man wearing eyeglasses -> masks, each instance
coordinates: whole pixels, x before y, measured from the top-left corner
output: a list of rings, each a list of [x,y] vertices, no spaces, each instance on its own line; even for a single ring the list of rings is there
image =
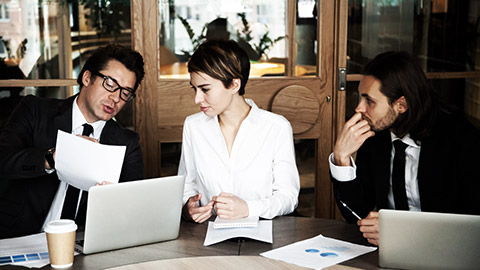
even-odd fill
[[[77,189],[59,180],[55,170],[55,146],[58,129],[90,140],[109,145],[126,145],[126,151],[119,181],[121,182],[143,179],[143,163],[138,134],[122,127],[113,119],[124,106],[135,98],[135,92],[144,76],[143,58],[138,52],[116,45],[107,45],[96,50],[86,62],[77,80],[80,86],[80,93],[64,100],[52,99],[43,99],[33,96],[25,96],[12,114],[6,126],[0,135],[0,182],[7,182],[6,190],[0,196],[0,239],[21,236],[41,232],[48,221],[63,218],[74,219],[78,225],[84,225],[86,209],[86,192]]]

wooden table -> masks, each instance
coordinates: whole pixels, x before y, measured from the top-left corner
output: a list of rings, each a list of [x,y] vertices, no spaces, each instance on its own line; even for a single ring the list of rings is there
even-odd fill
[[[279,266],[283,265],[287,268],[298,269],[299,267],[281,262],[278,262],[259,256],[260,253],[319,235],[364,245],[368,245],[359,232],[357,226],[334,220],[297,217],[286,216],[273,219],[273,244],[270,244],[248,239],[244,242],[239,242],[235,240],[229,240],[206,247],[203,244],[207,228],[207,223],[197,224],[190,222],[182,221],[179,238],[175,240],[89,255],[79,255],[75,257],[73,267],[68,269],[101,269],[161,260],[171,260],[160,263],[172,263],[172,266],[177,265],[189,266],[184,262],[193,262],[189,257],[203,257],[196,259],[210,261],[223,260],[233,264],[237,261],[249,261],[253,263],[260,262],[257,266],[262,264]],[[378,250],[342,263],[342,265],[366,269],[378,269]],[[49,265],[41,269],[53,269]],[[12,269],[19,269],[19,267],[7,266]],[[226,256],[233,256],[237,258],[230,259]],[[146,267],[137,269],[155,269]],[[124,269],[136,269],[129,267]],[[0,267],[1,270],[8,268]],[[181,260],[178,258],[186,258]]]

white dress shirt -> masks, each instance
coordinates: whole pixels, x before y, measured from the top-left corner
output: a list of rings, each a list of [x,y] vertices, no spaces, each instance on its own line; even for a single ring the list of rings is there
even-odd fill
[[[225,140],[218,121],[218,116],[208,117],[202,112],[187,117],[184,124],[183,131],[182,152],[178,174],[185,175],[184,203],[192,196],[202,192],[201,205],[206,205],[215,196],[223,192],[231,193],[246,201],[249,209],[249,216],[258,216],[271,219],[276,216],[290,213],[297,207],[299,190],[299,176],[295,160],[292,129],[290,123],[283,117],[258,108],[252,100],[246,99],[246,101],[251,107],[249,114],[243,121],[236,136],[229,156]]]
[[[63,206],[66,194],[67,189],[69,185],[65,182],[61,181],[58,188],[46,219],[43,225],[42,232],[49,221],[60,219]],[[81,135],[83,131],[83,124],[87,123],[86,119],[81,112],[77,104],[78,97],[73,101],[72,112],[72,135]],[[93,127],[93,131],[90,137],[100,140],[101,134],[106,123],[106,121],[100,120],[93,123],[88,123]],[[79,205],[80,201],[83,194],[83,190],[80,190],[79,197],[77,204],[77,212]]]
[[[407,196],[407,201],[409,206],[409,210],[414,211],[421,211],[420,197],[419,193],[417,177],[420,152],[421,146],[411,139],[410,135],[408,134],[400,140],[408,146],[405,151],[406,156],[405,177],[405,185]],[[335,166],[333,152],[329,157],[330,170],[332,174],[332,177],[339,181],[350,181],[356,179],[356,165],[352,157],[351,160],[352,166]],[[389,208],[395,209],[394,198],[393,200],[392,178],[390,173],[388,197]],[[393,158],[395,153],[395,149],[393,146],[391,152],[390,172],[393,170]],[[399,139],[396,135],[391,132],[391,136],[392,142]]]

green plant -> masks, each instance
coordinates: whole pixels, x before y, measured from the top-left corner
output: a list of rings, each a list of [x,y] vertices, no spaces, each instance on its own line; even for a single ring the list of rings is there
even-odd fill
[[[261,37],[259,43],[254,45],[256,51],[261,58],[264,53],[266,57],[267,56],[266,52],[277,42],[285,38],[285,36],[280,36],[273,40],[268,36],[269,32],[268,29],[265,34]]]
[[[238,41],[240,45],[245,44],[244,48],[247,52],[251,60],[256,60],[260,59],[263,55],[267,56],[267,51],[277,42],[285,38],[285,36],[280,36],[272,40],[269,36],[269,32],[266,24],[265,26],[267,30],[260,38],[258,44],[253,43],[252,30],[250,29],[250,25],[246,19],[246,13],[239,13],[237,14],[241,19],[243,27],[240,31],[237,30]],[[192,44],[193,50],[194,52],[206,39],[206,31],[208,26],[208,22],[204,25],[199,35],[197,36],[186,19],[181,16],[177,14],[177,17],[181,22],[187,32]],[[181,50],[185,55],[190,56],[190,51]]]
[[[268,57],[266,53],[275,43],[285,38],[285,36],[280,36],[272,40],[269,36],[268,26],[266,24],[265,26],[267,30],[262,36],[257,44],[251,42],[253,39],[251,35],[250,25],[246,19],[246,13],[236,13],[241,18],[243,29],[240,31],[237,30],[238,39],[242,39],[251,45],[260,58],[264,55]]]
[[[193,30],[190,25],[186,19],[179,15],[177,15],[177,17],[181,22],[187,32],[192,44],[193,50],[194,51],[205,41],[206,37],[206,35],[205,35],[208,24],[205,24],[202,29],[200,35],[196,36]],[[189,56],[190,56],[190,52],[183,50],[182,51],[183,53]]]
[[[97,35],[102,35],[104,34],[117,36],[121,34],[122,30],[130,28],[130,0],[38,0],[38,4],[50,4],[59,3],[59,5],[63,6],[71,4],[76,5],[82,5],[91,11],[89,15],[84,16],[91,21],[93,28],[97,30]]]
[[[243,27],[244,28],[240,31],[237,30],[237,36],[243,38],[246,42],[250,42],[253,38],[251,35],[251,32],[249,24],[247,20],[246,19],[246,14],[244,13],[238,13],[237,16],[239,16],[241,19]]]

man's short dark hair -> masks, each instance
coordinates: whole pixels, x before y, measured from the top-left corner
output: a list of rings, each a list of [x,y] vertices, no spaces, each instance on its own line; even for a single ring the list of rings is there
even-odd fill
[[[95,50],[89,58],[83,67],[77,79],[77,82],[80,86],[81,89],[83,86],[82,78],[85,71],[88,70],[94,73],[96,72],[100,72],[105,69],[107,65],[110,60],[116,60],[123,64],[127,69],[135,73],[136,80],[135,85],[133,90],[136,91],[145,74],[144,69],[144,65],[143,58],[140,53],[131,49],[122,46],[117,44],[110,44],[105,46],[101,47]]]
[[[245,94],[245,86],[248,80],[250,69],[250,63],[247,53],[233,40],[226,41],[218,40],[210,40],[199,46],[188,62],[188,72],[202,72],[213,78],[221,81],[227,89],[231,86],[233,79],[241,79],[241,85],[238,92],[240,96]]]
[[[363,74],[372,76],[381,82],[381,86],[380,90],[387,98],[391,106],[398,98],[404,96],[408,106],[407,111],[399,116],[390,129],[400,138],[409,133],[412,139],[417,140],[421,140],[430,133],[433,122],[436,117],[439,110],[439,101],[437,96],[428,82],[422,69],[415,60],[409,53],[402,51],[390,51],[378,55],[370,62],[365,67]]]

